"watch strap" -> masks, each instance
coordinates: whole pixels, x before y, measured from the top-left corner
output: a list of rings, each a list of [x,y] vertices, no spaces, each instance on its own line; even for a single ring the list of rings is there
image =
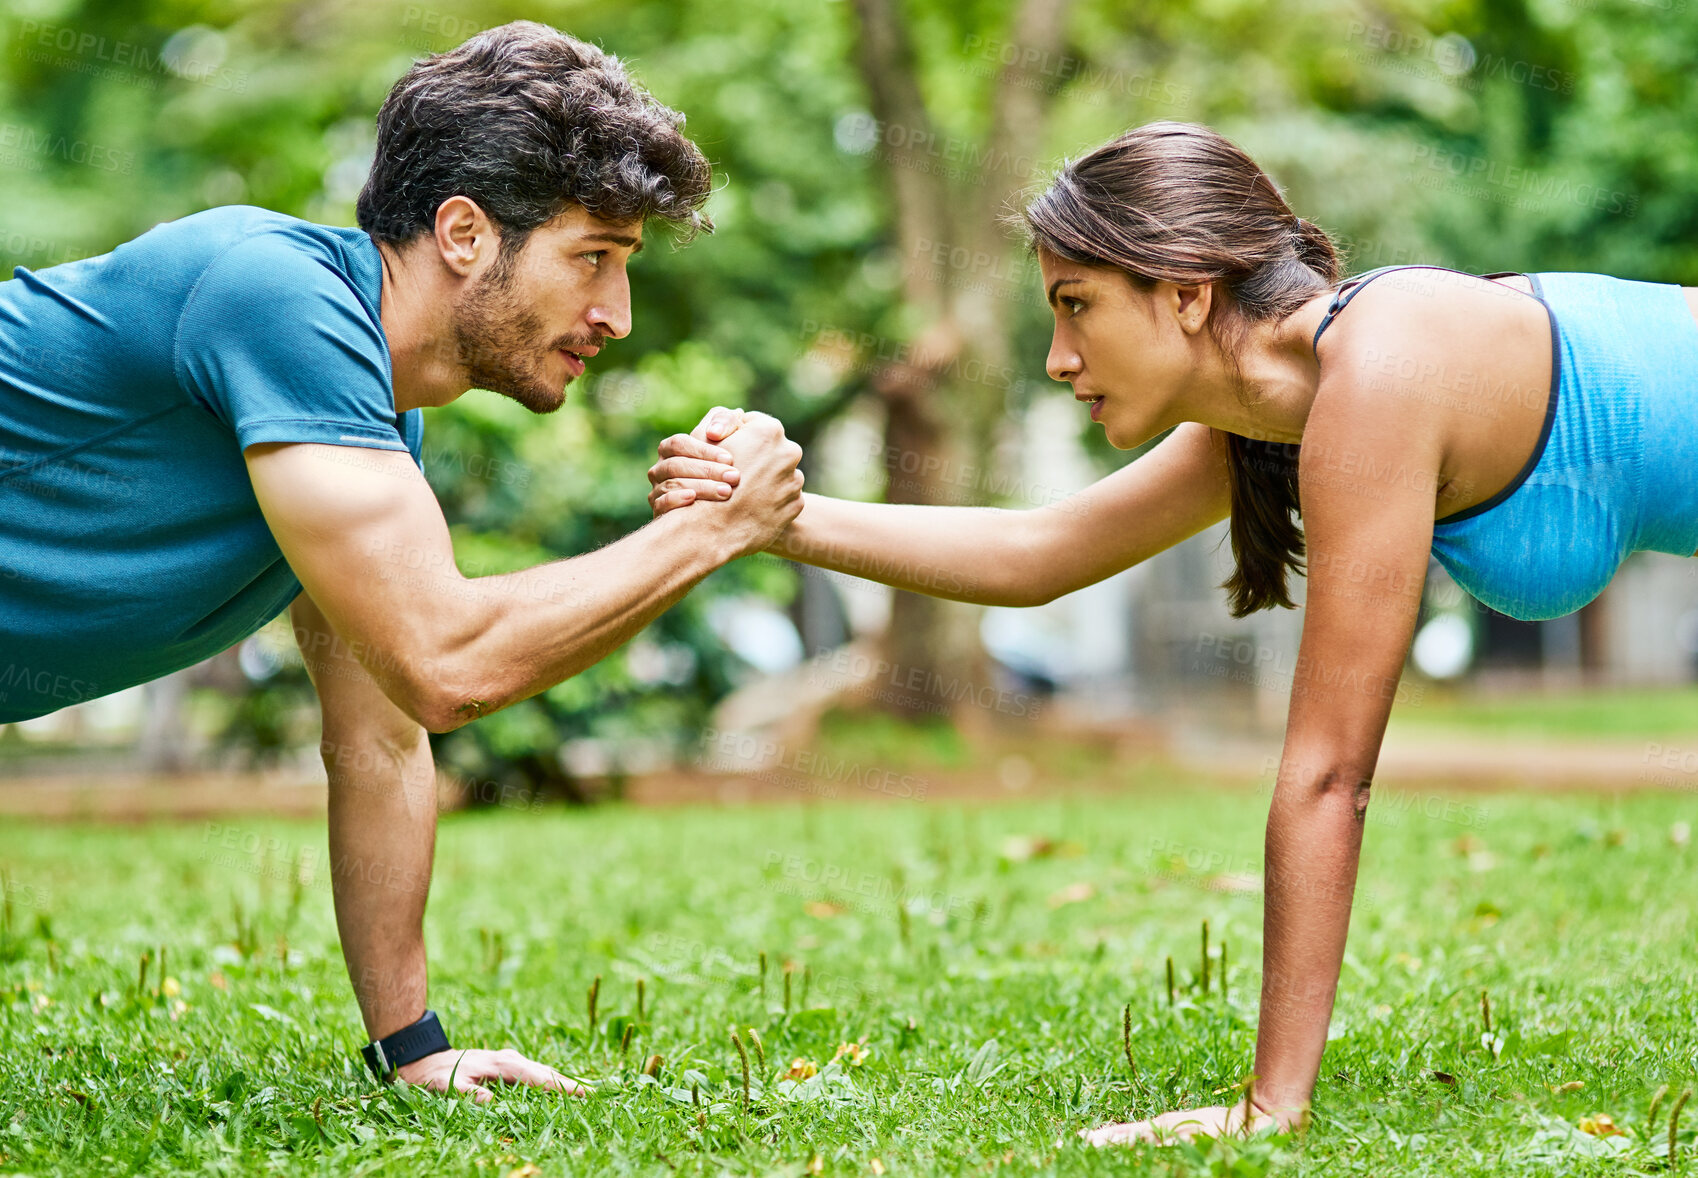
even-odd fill
[[[399,1068],[426,1056],[450,1049],[450,1045],[435,1012],[428,1009],[420,1019],[396,1032],[368,1044],[361,1049],[361,1054],[376,1077],[387,1083]]]

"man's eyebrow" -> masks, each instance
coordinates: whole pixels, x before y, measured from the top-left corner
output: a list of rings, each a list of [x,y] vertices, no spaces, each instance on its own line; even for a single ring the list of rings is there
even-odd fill
[[[1046,302],[1053,307],[1055,303],[1058,288],[1066,284],[1083,282],[1083,278],[1075,277],[1063,277],[1057,279],[1049,285]]]
[[[644,244],[641,239],[633,235],[611,232],[589,233],[579,240],[586,241],[602,241],[624,246],[631,249],[633,254],[640,252]]]

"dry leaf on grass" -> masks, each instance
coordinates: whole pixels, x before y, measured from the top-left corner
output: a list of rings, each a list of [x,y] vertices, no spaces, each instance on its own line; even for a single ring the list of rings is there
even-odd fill
[[[1624,1131],[1616,1125],[1610,1115],[1605,1113],[1597,1113],[1581,1119],[1577,1124],[1580,1131],[1594,1137],[1606,1137],[1620,1135],[1624,1135]]]
[[[1088,900],[1096,896],[1096,889],[1090,882],[1082,881],[1068,886],[1052,894],[1048,900],[1049,907],[1055,908]]]

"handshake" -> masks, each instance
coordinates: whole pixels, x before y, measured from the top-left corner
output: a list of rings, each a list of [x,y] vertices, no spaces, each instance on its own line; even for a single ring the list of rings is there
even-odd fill
[[[798,469],[802,448],[785,437],[782,423],[767,414],[715,407],[691,433],[668,436],[658,447],[660,459],[647,473],[652,487],[649,499],[654,518],[685,507],[703,513],[710,525],[723,530],[731,548],[729,559],[761,551],[773,544],[802,510],[803,473]]]

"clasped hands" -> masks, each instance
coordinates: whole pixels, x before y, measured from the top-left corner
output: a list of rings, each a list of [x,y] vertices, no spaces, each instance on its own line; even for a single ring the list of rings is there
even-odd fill
[[[712,510],[714,521],[732,532],[738,556],[768,548],[802,509],[803,476],[798,467],[802,448],[785,437],[782,424],[767,414],[717,406],[688,434],[674,434],[659,443],[659,460],[649,471],[651,509],[655,518],[688,505]]]

